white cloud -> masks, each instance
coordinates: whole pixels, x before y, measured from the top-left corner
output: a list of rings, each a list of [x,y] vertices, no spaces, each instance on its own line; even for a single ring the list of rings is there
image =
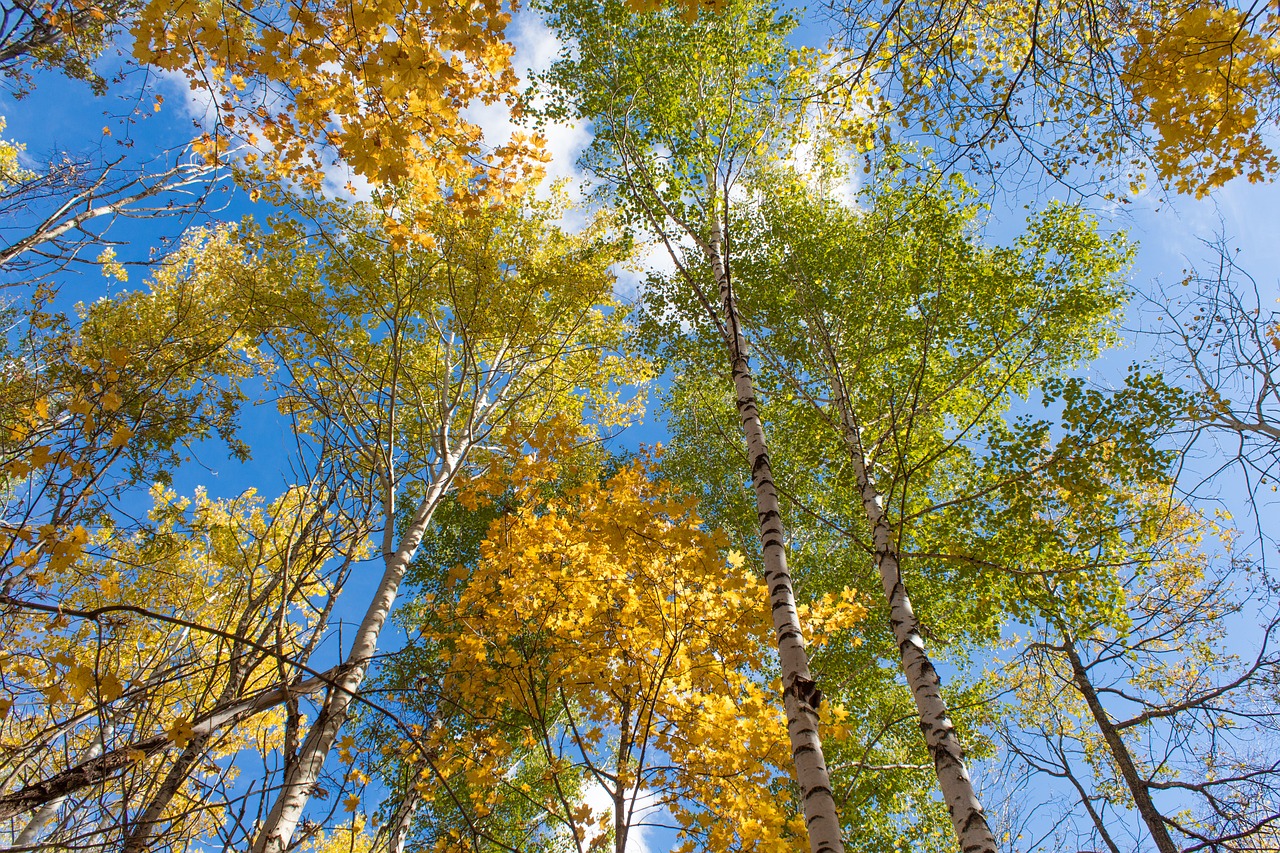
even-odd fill
[[[510,40],[515,47],[513,65],[520,79],[520,88],[526,87],[534,74],[546,71],[559,56],[564,45],[536,14],[526,11],[517,13],[509,29]],[[582,173],[577,167],[577,160],[591,140],[590,130],[585,122],[552,122],[541,128],[551,160],[546,166],[549,180],[568,179],[571,201],[581,201]],[[494,148],[506,142],[515,131],[528,132],[532,129],[514,121],[508,108],[502,104],[472,104],[463,115],[482,129],[486,145]],[[582,222],[564,223],[571,227]]]
[[[615,276],[614,294],[623,301],[630,301],[638,297],[646,278],[650,273],[665,276],[673,274],[676,270],[676,265],[665,245],[660,242],[653,242],[641,246],[634,260],[626,264],[615,265],[611,270]]]
[[[185,71],[155,68],[150,71],[159,81],[158,87],[167,99],[177,99],[180,106],[179,114],[182,118],[192,121],[197,129],[203,132],[211,132],[216,126],[217,113],[216,106],[216,95],[209,87],[198,85],[194,87]]]
[[[658,803],[656,795],[647,791],[640,791],[636,799],[628,831],[626,853],[664,853],[659,847],[655,846],[658,827],[649,824],[659,823],[655,818],[665,812]],[[592,809],[593,815],[606,814],[613,815],[613,804],[610,795],[599,783],[593,781],[584,791],[583,802]]]

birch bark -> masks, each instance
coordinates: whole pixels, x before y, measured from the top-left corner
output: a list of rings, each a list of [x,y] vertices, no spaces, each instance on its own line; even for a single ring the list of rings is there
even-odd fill
[[[737,410],[745,439],[755,494],[766,581],[780,658],[785,710],[796,776],[801,792],[804,813],[812,853],[844,853],[840,825],[820,737],[818,710],[822,695],[810,671],[806,648],[798,617],[784,545],[784,531],[764,433],[759,415],[745,337],[741,331],[737,306],[723,252],[723,231],[719,214],[713,214],[711,240],[708,247],[725,319],[726,342],[731,360]]]
[[[350,709],[376,652],[378,639],[392,609],[401,582],[437,507],[456,471],[457,458],[448,454],[443,461],[441,473],[429,489],[396,548],[384,550],[384,573],[362,620],[338,678],[334,682],[289,771],[273,805],[255,838],[251,853],[284,853],[288,848],[327,756],[349,714]],[[388,529],[394,524],[394,512],[385,513]]]
[[[422,796],[411,786],[393,815],[386,848],[387,853],[404,853],[406,843],[413,820]]]
[[[861,437],[861,426],[851,406],[844,385],[834,364],[834,356],[828,346],[826,367],[835,405],[840,415],[843,438],[851,460],[864,511],[872,530],[875,561],[890,612],[890,626],[901,655],[902,668],[917,708],[920,724],[954,828],[964,853],[997,853],[996,843],[964,762],[964,753],[941,693],[940,678],[928,655],[902,577],[897,543],[885,511],[883,498],[871,478]]]

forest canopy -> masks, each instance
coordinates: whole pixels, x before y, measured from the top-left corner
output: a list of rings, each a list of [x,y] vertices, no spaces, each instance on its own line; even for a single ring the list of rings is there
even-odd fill
[[[59,0],[6,4],[0,20],[0,309],[5,321],[0,403],[0,845],[15,851],[449,852],[868,851],[1263,851],[1280,849],[1280,606],[1274,521],[1280,422],[1280,322],[1276,286],[1226,229],[1273,233],[1280,14],[1269,4],[901,1],[796,6],[757,0],[538,0],[532,4]],[[1219,232],[1188,230],[1210,209]]]

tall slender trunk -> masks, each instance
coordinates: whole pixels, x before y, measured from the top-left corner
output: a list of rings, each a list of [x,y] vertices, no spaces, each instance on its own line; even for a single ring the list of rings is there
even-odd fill
[[[388,853],[404,853],[405,847],[416,811],[421,800],[421,796],[412,785],[407,792],[393,816],[393,821],[389,834],[387,849]]]
[[[731,359],[737,409],[746,444],[756,500],[765,575],[780,658],[785,710],[797,782],[800,788],[811,853],[843,853],[841,830],[818,728],[818,709],[822,696],[810,672],[805,644],[797,613],[784,545],[784,532],[765,437],[757,407],[753,378],[749,365],[747,343],[740,327],[737,305],[723,253],[723,232],[719,214],[713,214],[710,256],[725,318],[726,341]]]
[[[1146,825],[1158,850],[1162,853],[1178,853],[1178,848],[1170,837],[1163,818],[1151,798],[1149,790],[1140,775],[1126,744],[1102,704],[1089,678],[1088,673],[1071,639],[1065,636],[1063,648],[1071,665],[1073,680],[1084,699],[1134,800],[1136,809]]]
[[[409,833],[412,827],[414,817],[422,799],[416,787],[415,781],[419,774],[422,765],[414,765],[403,791],[387,821],[377,828],[369,849],[373,853],[404,853]]]
[[[122,846],[122,853],[143,853],[156,830],[164,813],[213,737],[212,731],[191,738],[169,769],[155,794],[126,834]],[[233,702],[243,688],[244,675],[237,658],[233,658],[231,672],[218,698],[217,706]]]
[[[56,816],[57,812],[65,801],[67,797],[60,797],[43,805],[28,822],[23,829],[13,841],[5,850],[25,850],[35,847],[44,829]],[[97,756],[91,753],[87,757],[92,758]]]
[[[251,853],[283,853],[287,850],[329,752],[349,714],[350,709],[377,649],[378,638],[390,614],[402,580],[439,502],[452,479],[456,458],[449,457],[440,476],[428,490],[396,549],[384,549],[384,573],[356,634],[339,676],[329,690],[314,723],[310,728],[276,798],[254,841]],[[395,524],[390,502],[385,520],[388,526]]]
[[[122,847],[122,853],[143,853],[159,825],[162,815],[190,774],[192,769],[212,739],[212,733],[191,738],[170,768],[156,793],[127,834]]]
[[[915,703],[926,744],[934,762],[940,787],[962,850],[966,853],[997,853],[996,843],[964,762],[964,753],[942,696],[940,678],[928,655],[902,578],[897,541],[884,509],[883,499],[870,476],[861,436],[861,428],[828,345],[826,366],[835,404],[839,411],[844,441],[849,452],[865,514],[871,527],[876,564],[890,613],[890,626],[900,652],[902,668]]]

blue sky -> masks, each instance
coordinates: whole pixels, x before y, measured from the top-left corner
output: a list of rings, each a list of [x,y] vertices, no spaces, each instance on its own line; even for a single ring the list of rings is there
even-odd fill
[[[141,162],[158,151],[178,151],[206,119],[205,101],[175,77],[144,79],[137,71],[123,88],[96,98],[84,84],[44,75],[33,94],[21,101],[0,92],[0,112],[8,121],[4,137],[26,144],[29,165],[37,170],[48,155],[65,150],[113,159],[119,155]],[[1176,284],[1186,267],[1211,262],[1211,255],[1201,241],[1224,237],[1239,253],[1239,264],[1255,274],[1264,296],[1264,310],[1273,309],[1279,292],[1275,271],[1280,269],[1280,185],[1253,185],[1237,180],[1202,201],[1179,196],[1165,200],[1148,193],[1127,206],[1111,206],[1098,210],[1106,228],[1124,229],[1140,246],[1131,279],[1135,291],[1153,293],[1152,283]],[[215,496],[233,496],[253,485],[271,498],[286,486],[286,473],[277,467],[293,450],[288,434],[278,428],[273,407],[245,416],[246,438],[255,449],[255,460],[246,467],[220,457],[215,443],[198,449],[198,463],[182,471],[177,483],[180,493],[202,484]],[[1133,309],[1125,322],[1126,345],[1089,368],[1090,377],[1102,385],[1118,383],[1130,361],[1151,359],[1154,349],[1150,336],[1151,312]],[[523,74],[547,67],[560,47],[550,32],[531,16],[522,13],[511,25],[518,69]],[[582,184],[575,161],[590,140],[588,127],[563,125],[548,128],[549,175]],[[62,302],[69,305],[141,285],[142,278],[137,271],[127,285],[102,278],[93,268],[62,278]],[[179,222],[121,222],[109,235],[131,246],[120,251],[123,258],[142,257],[161,236],[172,237]],[[991,217],[990,234],[997,239],[1007,238],[1024,220],[1023,199],[1010,198],[999,201]],[[262,213],[241,193],[229,188],[210,213],[184,225]],[[474,108],[470,115],[497,141],[514,127],[501,107]],[[622,436],[618,444],[628,448],[663,438],[663,427],[651,416],[645,425]],[[1225,505],[1239,503],[1238,484],[1226,479],[1220,490]],[[638,275],[621,270],[620,293],[629,294],[637,287]],[[364,609],[358,584],[345,597],[355,615]],[[666,267],[665,255],[654,250],[643,257],[643,264]],[[810,25],[801,35],[822,42],[820,31]],[[158,113],[152,109],[155,92],[166,100]],[[152,91],[138,98],[136,87],[145,82]],[[340,186],[348,176],[334,172],[333,185]]]

